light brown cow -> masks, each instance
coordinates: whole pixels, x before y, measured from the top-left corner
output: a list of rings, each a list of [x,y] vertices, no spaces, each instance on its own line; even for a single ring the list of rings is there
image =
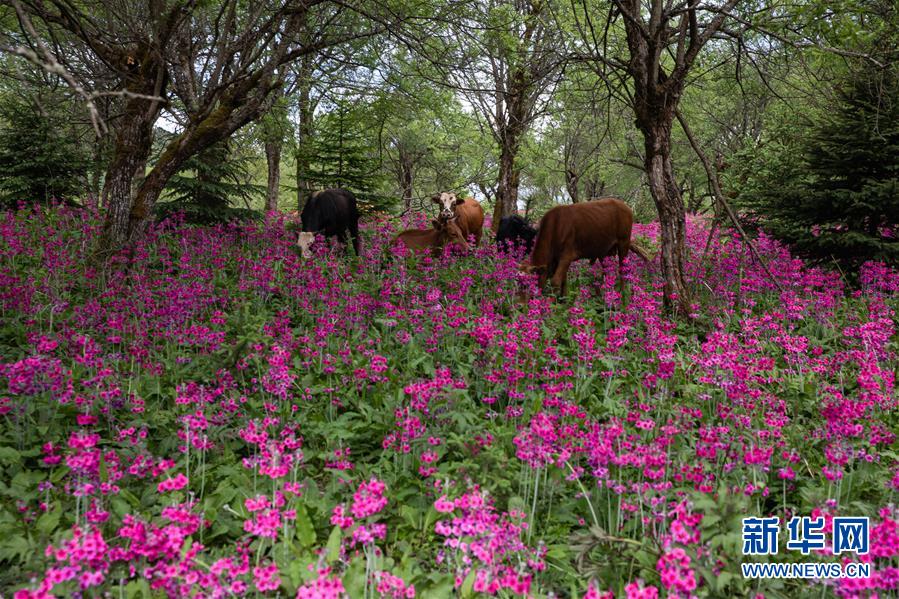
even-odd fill
[[[621,281],[621,267],[628,252],[633,251],[647,261],[647,252],[631,243],[631,233],[633,221],[633,212],[627,204],[617,198],[603,198],[589,202],[555,207],[548,211],[540,221],[539,230],[529,264],[523,262],[520,270],[530,273],[535,272],[539,274],[538,287],[543,288],[547,280],[564,295],[567,290],[567,273],[571,262],[582,259],[599,259],[617,253],[619,260],[619,285]]]
[[[432,221],[433,229],[412,229],[401,232],[394,238],[393,243],[400,241],[413,251],[417,251],[430,249],[437,256],[443,247],[449,243],[454,245],[463,251],[467,251],[469,245],[458,224],[457,218],[453,217],[446,221],[436,219]]]
[[[445,221],[456,216],[458,220],[458,225],[466,239],[472,234],[475,238],[475,245],[479,245],[482,233],[484,218],[484,211],[479,202],[472,198],[458,198],[453,192],[442,192],[432,197],[432,201],[440,206],[439,220]]]

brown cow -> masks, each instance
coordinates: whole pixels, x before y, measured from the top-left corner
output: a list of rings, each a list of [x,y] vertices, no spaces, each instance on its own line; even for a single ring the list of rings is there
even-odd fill
[[[553,286],[559,289],[564,297],[567,290],[567,273],[571,262],[582,259],[599,259],[617,253],[619,260],[619,284],[621,284],[621,267],[628,252],[633,251],[647,261],[648,257],[644,250],[632,244],[631,235],[633,212],[627,204],[617,198],[603,198],[589,202],[555,207],[548,211],[541,220],[530,263],[522,263],[521,270],[528,273],[535,272],[539,274],[539,288],[543,288],[548,277]]]
[[[438,255],[441,249],[448,243],[455,245],[465,252],[468,248],[468,243],[459,226],[456,217],[445,221],[438,219],[432,221],[433,229],[412,229],[401,232],[394,238],[393,243],[401,241],[410,249],[414,251],[425,250],[430,248],[434,254]]]
[[[458,218],[458,225],[466,239],[472,234],[475,238],[475,245],[479,245],[482,233],[484,218],[484,212],[479,202],[472,198],[458,198],[453,192],[442,192],[432,197],[432,201],[441,207],[439,219],[445,221],[454,217]]]

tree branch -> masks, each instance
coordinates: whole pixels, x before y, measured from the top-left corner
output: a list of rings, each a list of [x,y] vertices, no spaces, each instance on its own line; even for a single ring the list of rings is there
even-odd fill
[[[709,185],[714,197],[725,210],[729,218],[749,248],[752,253],[777,289],[783,293],[783,288],[774,276],[743,228],[731,206],[724,196],[718,180],[717,174],[713,169],[709,160],[695,138],[685,119],[679,110],[675,110],[675,115],[692,148],[702,163],[708,178]]]

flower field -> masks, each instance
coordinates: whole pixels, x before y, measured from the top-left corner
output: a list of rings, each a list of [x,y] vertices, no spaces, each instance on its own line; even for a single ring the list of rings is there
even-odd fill
[[[899,269],[867,263],[852,288],[836,272],[809,267],[764,235],[757,244],[779,283],[779,290],[735,235],[710,238],[703,220],[689,222],[690,282],[695,293],[693,314],[675,322],[663,313],[658,264],[629,258],[624,295],[618,294],[615,262],[573,268],[566,302],[535,294],[526,306],[518,302],[520,256],[500,254],[488,242],[467,256],[414,257],[388,247],[399,222],[368,222],[360,260],[323,246],[314,260],[301,261],[284,221],[199,228],[168,221],[152,230],[143,246],[102,269],[91,254],[101,221],[89,211],[34,209],[0,215],[0,596],[219,597],[472,597],[882,597],[899,595],[899,471],[897,402]],[[741,519],[748,516],[870,516],[870,551],[867,555],[793,554],[782,545],[769,561],[854,561],[872,564],[869,579],[759,581],[742,578]],[[635,234],[651,247],[657,231],[652,224],[635,226]]]

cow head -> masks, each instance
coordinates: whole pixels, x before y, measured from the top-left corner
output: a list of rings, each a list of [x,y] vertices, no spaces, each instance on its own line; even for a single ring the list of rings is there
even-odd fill
[[[455,212],[454,210],[455,206],[464,203],[464,198],[457,198],[456,194],[449,192],[442,192],[432,197],[432,201],[440,207],[440,219],[448,219],[454,216]]]
[[[524,261],[519,264],[518,270],[524,275],[529,275],[538,274],[542,279],[547,269],[546,265],[534,265],[527,261]],[[519,289],[517,294],[518,302],[522,304],[527,304],[530,299],[531,295],[529,288],[530,284],[529,282],[521,279],[518,280]]]
[[[522,261],[519,266],[519,271],[525,274],[541,274],[546,271],[546,265],[534,265],[526,261]]]
[[[432,227],[441,234],[440,245],[452,244],[457,246],[463,251],[467,251],[469,246],[465,237],[461,229],[458,225],[458,217],[453,216],[447,219],[440,218],[432,220]]]
[[[315,233],[309,232],[301,232],[298,234],[297,245],[303,258],[308,258],[312,256],[311,247],[315,239]]]

